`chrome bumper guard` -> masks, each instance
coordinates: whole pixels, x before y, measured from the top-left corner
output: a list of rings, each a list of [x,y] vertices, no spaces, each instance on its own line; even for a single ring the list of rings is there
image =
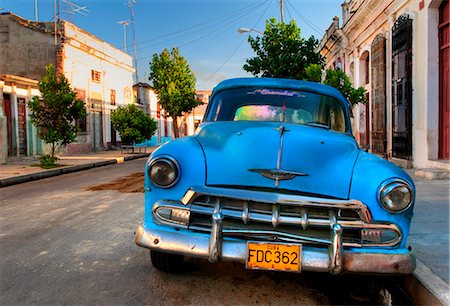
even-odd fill
[[[328,272],[336,274],[344,272],[366,273],[404,274],[413,272],[415,268],[415,257],[410,253],[400,254],[357,252],[351,252],[343,250],[340,241],[340,229],[338,224],[333,229],[333,244],[327,249],[303,246],[302,251],[302,270],[307,271],[324,272]],[[145,230],[141,224],[135,234],[135,241],[137,245],[154,250],[163,252],[172,253],[207,259],[214,262],[219,260],[245,263],[247,256],[247,245],[246,241],[233,239],[220,239],[220,221],[216,220],[218,225],[213,227],[216,233],[212,233],[210,238],[203,235],[190,235],[170,229],[170,230],[152,228],[151,232]],[[219,216],[215,217],[220,220]]]
[[[212,263],[222,260],[246,263],[247,254],[247,241],[264,234],[263,242],[273,234],[278,243],[302,243],[301,270],[329,272],[337,275],[345,271],[361,273],[411,273],[415,267],[415,257],[408,252],[395,254],[395,249],[380,252],[380,249],[362,248],[367,246],[388,248],[397,246],[401,239],[401,231],[395,224],[374,223],[369,210],[363,203],[355,200],[336,200],[244,190],[233,190],[225,188],[208,188],[197,187],[189,189],[180,202],[176,201],[160,200],[153,205],[152,214],[156,226],[146,229],[141,225],[134,236],[137,245],[154,250],[208,259]],[[356,229],[365,232],[387,230],[396,234],[395,239],[382,243],[372,242],[368,244],[349,242],[342,232]],[[305,230],[310,227],[329,229],[329,238],[309,237],[302,235],[294,235],[277,230],[280,225],[291,225]],[[191,213],[211,216],[210,229],[191,227]],[[267,228],[263,232],[257,229],[229,227],[230,219],[237,220],[246,226],[249,221],[256,221],[261,224],[270,225],[273,231]],[[307,208],[322,207],[329,211],[329,216],[313,217],[308,215]],[[357,219],[343,219],[334,211],[338,210],[354,210],[360,218]],[[272,206],[270,212],[249,208],[249,201],[265,203]],[[286,215],[279,208],[284,205],[299,207],[298,215]],[[215,197],[216,201],[204,206],[197,204],[196,199],[203,195]],[[240,210],[227,206],[226,198],[244,201]],[[239,234],[247,235],[246,239],[240,239]],[[188,234],[183,230],[194,230]]]

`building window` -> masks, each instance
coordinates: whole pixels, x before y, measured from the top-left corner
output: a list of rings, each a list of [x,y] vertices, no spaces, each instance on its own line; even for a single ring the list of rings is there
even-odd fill
[[[101,72],[95,70],[91,70],[91,80],[96,83],[101,83]]]
[[[8,25],[4,26],[0,26],[0,42],[8,42],[9,40],[9,29]]]
[[[112,105],[116,105],[116,90],[112,89],[110,91],[110,104]]]

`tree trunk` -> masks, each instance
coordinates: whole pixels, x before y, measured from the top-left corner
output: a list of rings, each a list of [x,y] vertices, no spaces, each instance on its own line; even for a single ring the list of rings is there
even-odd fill
[[[51,156],[53,159],[55,155],[55,151],[56,145],[54,141],[52,144],[52,151]]]
[[[173,119],[172,124],[173,128],[174,138],[179,138],[179,134],[178,121],[177,122],[178,117],[176,116],[172,116],[172,121]]]

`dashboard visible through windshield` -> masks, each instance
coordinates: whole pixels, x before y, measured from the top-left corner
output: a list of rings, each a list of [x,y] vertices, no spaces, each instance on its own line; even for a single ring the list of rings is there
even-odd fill
[[[261,121],[282,122],[307,125],[325,128],[344,133],[347,129],[346,124],[344,106],[339,101],[332,97],[325,95],[313,92],[265,88],[239,88],[221,91],[217,94],[211,102],[210,108],[205,120],[210,122],[219,121]]]

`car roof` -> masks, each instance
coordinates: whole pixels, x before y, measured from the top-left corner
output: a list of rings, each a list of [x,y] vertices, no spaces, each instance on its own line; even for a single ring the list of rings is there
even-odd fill
[[[334,97],[335,98],[342,102],[347,107],[349,103],[338,90],[333,87],[326,85],[313,82],[292,79],[274,78],[231,78],[233,79],[228,79],[221,82],[214,88],[211,97],[212,97],[218,92],[223,90],[244,87],[264,87],[284,89],[288,89],[306,91],[314,92]]]

